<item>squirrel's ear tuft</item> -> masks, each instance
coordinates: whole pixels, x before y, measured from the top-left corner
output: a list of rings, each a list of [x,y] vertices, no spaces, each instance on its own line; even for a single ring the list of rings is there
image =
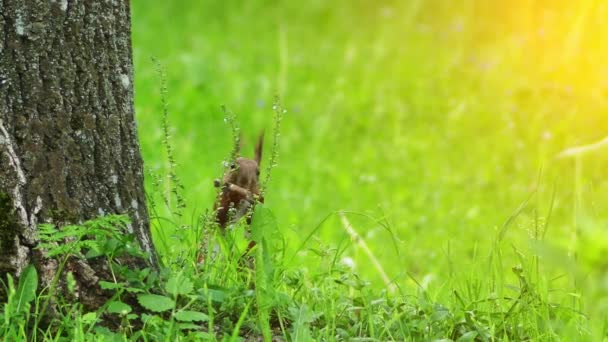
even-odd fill
[[[258,166],[261,165],[262,154],[263,148],[264,132],[263,130],[260,134],[255,150],[255,160],[258,164]]]

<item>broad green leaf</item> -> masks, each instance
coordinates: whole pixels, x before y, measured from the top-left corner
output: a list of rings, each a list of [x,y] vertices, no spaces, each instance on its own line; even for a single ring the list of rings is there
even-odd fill
[[[277,227],[277,223],[272,211],[261,204],[257,204],[255,208],[252,220],[251,228],[253,240],[257,243],[257,248],[255,258],[256,269],[255,278],[256,289],[259,312],[258,314],[260,327],[265,340],[270,340],[272,336],[271,331],[269,313],[268,309],[271,305],[272,299],[274,296],[272,292],[273,289],[272,282],[274,274],[274,267],[269,249],[269,241],[271,241],[271,235],[276,233]]]
[[[141,315],[141,318],[142,322],[146,323],[150,323],[154,324],[160,322],[158,321],[162,321],[162,318],[158,316],[154,315],[150,315],[145,313]]]
[[[251,228],[252,236],[253,240],[257,243],[261,243],[261,242],[265,235],[264,233],[271,233],[277,230],[277,224],[276,219],[272,211],[261,204],[257,204],[255,207],[252,219]]]
[[[172,299],[165,296],[152,294],[143,294],[138,296],[138,302],[145,308],[152,311],[157,312],[161,312],[166,311],[171,309],[175,306],[175,302]]]
[[[257,204],[255,208],[251,225],[252,237],[253,239],[258,245],[256,257],[256,286],[259,288],[273,288],[272,284],[272,280],[274,276],[274,266],[270,250],[271,246],[272,236],[276,234],[278,228],[276,219],[272,211],[261,204]]]
[[[190,322],[195,321],[208,321],[209,317],[205,314],[201,312],[184,310],[182,311],[176,312],[174,316],[177,320],[182,321]]]
[[[309,323],[313,322],[315,318],[314,313],[310,310],[306,304],[303,304],[299,307],[295,307],[289,308],[289,311],[293,320],[293,323],[291,337],[293,341],[313,341],[309,327]]]
[[[203,298],[205,302],[209,300],[212,302],[221,304],[225,302],[227,298],[227,294],[226,291],[218,289],[207,289],[206,291],[203,289],[199,289],[199,293],[201,293]]]
[[[116,283],[103,281],[99,281],[99,284],[101,288],[105,290],[118,289],[122,288],[126,285],[122,283]]]
[[[111,330],[105,327],[99,326],[98,326],[94,328],[94,330],[99,337],[102,337],[99,340],[106,342],[107,341],[123,341],[123,339],[121,335],[117,333],[112,332]]]
[[[15,298],[16,302],[16,313],[20,313],[25,310],[28,303],[35,299],[38,282],[38,278],[36,268],[32,265],[28,265],[25,269],[21,274],[19,279],[19,283],[16,294]]]
[[[15,305],[16,307],[14,300],[16,292],[14,285],[13,277],[12,277],[10,273],[7,273],[8,293],[7,303],[4,307],[4,315],[8,317],[11,317],[14,313]]]
[[[199,325],[190,323],[179,323],[178,326],[181,330],[199,330],[202,328]]]
[[[109,303],[108,308],[108,312],[123,315],[130,313],[132,309],[129,305],[120,301],[113,301]]]
[[[97,257],[98,257],[104,254],[102,250],[99,249],[97,245],[96,247],[98,248],[94,248],[89,249],[85,255],[86,260],[87,259],[91,259]]]
[[[475,341],[476,337],[478,336],[478,332],[474,331],[469,331],[457,339],[457,342],[464,342],[471,341]]]
[[[89,324],[94,323],[97,319],[97,313],[95,312],[91,312],[84,314],[79,320],[85,324]]]
[[[207,332],[192,332],[188,334],[188,336],[200,341],[216,341],[217,339],[215,335]]]
[[[185,295],[191,293],[193,290],[193,283],[187,278],[180,274],[176,275],[173,275],[167,282],[165,287],[166,291],[175,297],[178,295]]]

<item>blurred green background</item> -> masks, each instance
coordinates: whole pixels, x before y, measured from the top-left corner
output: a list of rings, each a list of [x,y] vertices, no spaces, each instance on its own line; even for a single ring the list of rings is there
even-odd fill
[[[270,152],[274,95],[278,93],[285,108],[278,166],[274,168],[266,199],[293,251],[314,230],[315,238],[309,245],[342,246],[348,239],[340,218],[330,214],[340,210],[364,214],[347,216],[380,261],[386,273],[404,288],[416,288],[414,279],[440,298],[448,298],[459,284],[487,281],[488,271],[508,284],[518,281],[509,268],[521,264],[543,274],[548,293],[602,319],[608,307],[608,181],[608,147],[572,158],[555,158],[565,148],[593,143],[608,135],[608,3],[598,0],[564,1],[306,1],[149,1],[132,1],[133,41],[136,75],[136,112],[146,169],[156,173],[167,172],[168,165],[162,143],[160,83],[152,57],[158,58],[167,75],[169,118],[179,177],[183,183],[187,207],[180,224],[156,226],[155,235],[170,239],[188,228],[204,210],[212,207],[215,194],[212,182],[223,173],[222,161],[228,157],[232,147],[230,128],[224,121],[223,105],[237,114],[244,138],[243,154],[251,156],[258,132],[266,130],[266,152]],[[353,258],[356,271],[375,286],[384,286],[378,272],[354,243],[341,256]],[[197,248],[193,234],[191,244],[172,244],[161,251],[167,256],[179,254],[180,250]],[[316,256],[300,253],[297,262],[314,268]],[[500,255],[500,265],[493,264],[489,255]]]

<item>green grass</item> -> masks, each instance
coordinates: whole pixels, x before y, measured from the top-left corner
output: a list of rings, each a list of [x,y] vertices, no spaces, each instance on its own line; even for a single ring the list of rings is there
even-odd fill
[[[146,168],[166,170],[160,140],[158,81],[149,58],[155,55],[167,69],[170,115],[178,172],[186,188],[187,215],[195,215],[213,204],[212,179],[222,174],[221,162],[231,151],[231,135],[220,108],[222,104],[238,115],[245,141],[244,154],[251,153],[258,131],[272,127],[272,97],[278,93],[287,109],[281,134],[280,156],[266,198],[293,255],[293,264],[313,270],[319,261],[308,248],[297,249],[309,233],[324,245],[340,248],[340,256],[354,259],[356,272],[378,289],[386,287],[370,260],[349,238],[336,212],[344,210],[357,215],[347,215],[393,282],[407,295],[424,288],[427,296],[451,308],[459,307],[458,292],[466,304],[515,294],[510,288],[519,282],[511,268],[520,265],[542,299],[586,314],[589,321],[553,321],[553,330],[539,326],[529,336],[557,333],[579,340],[585,334],[604,335],[608,305],[605,273],[608,244],[605,233],[608,205],[605,150],[575,158],[555,159],[564,148],[597,141],[608,133],[605,57],[608,51],[599,42],[605,40],[606,26],[600,19],[606,8],[587,0],[578,5],[556,2],[544,12],[522,0],[510,6],[470,1],[458,5],[440,1],[390,2],[386,4],[312,1],[305,3],[252,1],[242,5],[182,1],[170,2],[153,1],[134,5],[133,12],[136,77],[136,108]],[[197,244],[190,242],[162,252],[169,256]],[[531,319],[546,314],[530,309]],[[173,234],[165,228],[155,236]]]
[[[471,1],[455,4],[439,1],[389,2],[385,4],[313,1],[305,3],[252,1],[242,5],[184,1],[170,2],[153,1],[134,5],[133,12],[136,73],[136,106],[146,168],[164,170],[159,116],[158,81],[149,58],[155,55],[167,69],[170,113],[178,172],[186,188],[187,216],[211,207],[214,196],[212,179],[221,175],[221,163],[232,147],[229,128],[223,121],[222,104],[238,115],[244,136],[244,153],[251,153],[257,132],[272,127],[272,97],[278,93],[287,109],[281,134],[280,157],[266,197],[292,252],[310,234],[327,246],[339,247],[342,254],[355,260],[355,270],[379,289],[386,286],[366,255],[348,237],[338,216],[325,217],[340,210],[359,213],[348,217],[396,285],[406,293],[415,293],[421,285],[433,299],[453,308],[459,305],[455,290],[470,303],[491,297],[513,296],[510,286],[519,284],[511,268],[520,264],[543,298],[586,314],[590,321],[580,326],[565,321],[557,331],[579,339],[591,330],[598,339],[605,327],[608,307],[605,272],[608,243],[605,233],[608,205],[605,150],[576,158],[555,159],[564,148],[597,141],[608,133],[605,57],[608,51],[599,42],[605,40],[606,26],[601,19],[607,8],[586,0],[577,5],[557,1],[544,11],[522,0],[509,6]],[[292,262],[314,270],[318,261],[305,247]],[[164,252],[168,257],[183,248],[196,246],[194,242]],[[156,232],[156,236],[172,234],[165,230]]]
[[[179,304],[172,311],[191,310],[209,315],[205,325],[191,329],[171,317],[150,318],[141,332],[122,331],[123,336],[191,338],[221,338],[281,336],[292,340],[431,340],[435,339],[470,340],[606,340],[608,332],[607,238],[608,193],[606,148],[571,158],[556,158],[565,148],[593,143],[608,135],[606,45],[608,8],[598,1],[552,2],[543,9],[525,0],[500,3],[477,1],[354,2],[350,1],[264,1],[232,2],[151,0],[132,3],[137,121],[146,169],[156,176],[147,176],[147,189],[153,204],[153,233],[162,258],[171,269],[145,291],[167,295]],[[223,174],[222,162],[231,155],[233,136],[221,106],[236,114],[243,136],[243,155],[252,157],[257,134],[266,130],[266,164],[270,156],[275,94],[287,110],[282,121],[278,160],[265,194],[264,224],[253,226],[266,243],[255,251],[256,274],[240,268],[237,256],[245,244],[241,228],[226,237],[211,235],[221,247],[217,261],[200,269],[193,267],[205,222],[199,217],[212,207],[216,195],[212,180]],[[195,286],[179,300],[164,285],[184,277]],[[89,318],[61,323],[76,330],[71,336],[85,336],[97,322]],[[166,74],[168,127],[165,123],[158,67],[150,58],[155,56]],[[173,194],[164,205],[163,195],[177,189],[186,207]],[[361,238],[348,233],[349,225]]]

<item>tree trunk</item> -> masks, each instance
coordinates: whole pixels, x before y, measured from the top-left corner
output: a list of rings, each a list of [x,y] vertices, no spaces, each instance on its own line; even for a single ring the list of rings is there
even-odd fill
[[[147,264],[154,265],[156,258],[151,240],[143,184],[142,160],[140,155],[133,109],[133,73],[130,30],[130,8],[128,0],[0,0],[0,274],[13,273],[18,275],[29,262],[35,264],[43,284],[48,283],[57,265],[36,250],[38,224],[45,222],[58,224],[79,223],[98,216],[113,213],[127,213],[132,221],[128,228],[138,239],[143,249],[151,254]],[[97,265],[89,264],[80,274],[90,282],[92,272],[101,271]]]

